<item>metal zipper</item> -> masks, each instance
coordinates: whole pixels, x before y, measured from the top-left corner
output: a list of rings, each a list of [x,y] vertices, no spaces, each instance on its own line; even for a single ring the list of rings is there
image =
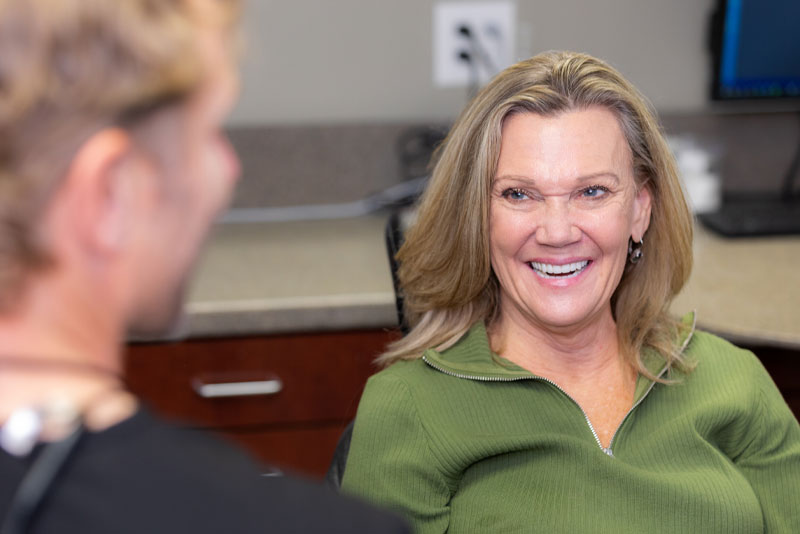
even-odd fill
[[[654,387],[656,382],[652,380],[648,388],[640,398],[631,407],[625,415],[615,430],[609,443],[609,448],[602,448],[609,456],[613,457],[613,449],[614,441],[620,429],[630,415],[643,401]],[[656,378],[661,378],[668,368],[666,366]]]
[[[630,415],[642,402],[649,394],[651,390],[655,387],[656,382],[652,381],[649,387],[636,403],[631,407],[615,430],[609,443],[609,447],[606,451],[608,455],[613,457],[613,447],[614,441],[620,429]],[[685,350],[693,336],[696,328],[696,314],[693,315],[693,322],[690,331],[677,354],[682,354]],[[669,366],[665,366],[657,376],[656,378],[659,379],[667,372]]]
[[[596,431],[586,413],[583,409],[566,391],[553,381],[537,375],[514,377],[489,377],[460,374],[444,369],[428,360],[426,356],[421,357],[425,363],[436,370],[444,374],[458,378],[477,381],[492,382],[510,382],[526,380],[537,380],[545,382],[553,386],[573,402],[580,410],[599,448],[608,455],[613,457],[610,448],[603,447]]]

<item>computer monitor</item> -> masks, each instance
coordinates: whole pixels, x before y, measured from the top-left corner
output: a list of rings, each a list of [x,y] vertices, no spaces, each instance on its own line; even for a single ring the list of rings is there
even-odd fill
[[[711,43],[713,70],[711,96],[714,101],[756,101],[779,100],[800,105],[800,0],[719,0],[712,22]]]
[[[800,0],[718,0],[711,19],[710,43],[713,69],[711,99],[729,109],[745,111],[796,111],[800,117]],[[727,198],[718,212],[701,215],[701,220],[712,229],[729,236],[800,234],[800,200],[794,188],[800,166],[800,130],[799,128],[796,152],[783,178],[781,190],[760,198]]]

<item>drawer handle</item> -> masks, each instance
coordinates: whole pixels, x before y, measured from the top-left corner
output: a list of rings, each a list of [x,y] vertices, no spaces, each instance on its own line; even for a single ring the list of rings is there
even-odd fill
[[[246,396],[256,396],[273,395],[279,393],[282,389],[283,385],[281,379],[275,379],[256,381],[233,382],[219,383],[209,383],[195,382],[193,385],[194,390],[201,398],[220,398]]]

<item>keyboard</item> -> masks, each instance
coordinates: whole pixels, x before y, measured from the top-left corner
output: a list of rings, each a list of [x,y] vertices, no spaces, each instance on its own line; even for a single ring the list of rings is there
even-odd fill
[[[800,199],[795,198],[789,201],[776,198],[739,198],[726,200],[720,210],[716,212],[699,215],[699,219],[709,228],[725,236],[734,237],[784,235],[800,235]]]

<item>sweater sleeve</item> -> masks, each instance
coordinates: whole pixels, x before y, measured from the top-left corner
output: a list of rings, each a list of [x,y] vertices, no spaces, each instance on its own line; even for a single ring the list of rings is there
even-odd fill
[[[735,460],[738,467],[748,479],[758,498],[764,515],[765,533],[800,532],[800,455],[800,425],[766,371],[759,364],[759,371],[755,379],[759,388],[759,395],[747,442],[742,452]]]
[[[360,496],[376,504],[398,512],[410,521],[418,534],[445,533],[449,523],[450,488],[432,451],[428,435],[421,421],[408,387],[397,377],[380,373],[369,380],[359,405],[342,485],[344,491]]]

